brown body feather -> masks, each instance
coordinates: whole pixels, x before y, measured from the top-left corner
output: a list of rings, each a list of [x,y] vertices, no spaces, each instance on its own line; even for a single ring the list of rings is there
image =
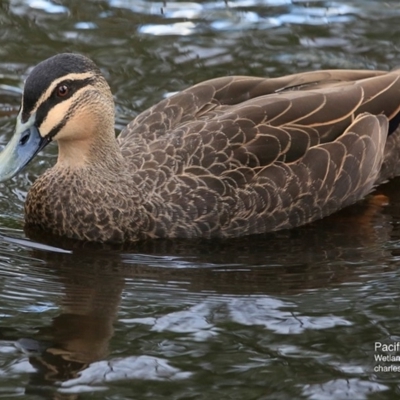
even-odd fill
[[[394,119],[400,112],[400,72],[366,71],[338,71],[309,72],[275,79],[244,77],[227,77],[204,82],[168,98],[141,114],[123,130],[112,150],[98,148],[92,162],[80,168],[65,168],[57,164],[38,179],[30,190],[26,204],[26,223],[58,234],[80,239],[98,241],[132,241],[150,238],[234,237],[299,226],[323,217],[357,201],[369,193],[375,185],[399,173],[400,130],[395,127],[388,137],[389,121]]]

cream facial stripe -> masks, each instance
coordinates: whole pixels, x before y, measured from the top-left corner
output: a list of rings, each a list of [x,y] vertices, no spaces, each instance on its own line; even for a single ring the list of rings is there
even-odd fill
[[[92,72],[87,72],[83,73],[71,73],[63,76],[53,81],[52,83],[47,89],[40,97],[36,103],[30,114],[34,114],[37,110],[41,104],[49,98],[56,87],[62,82],[68,80],[74,81],[75,80],[83,80],[94,76],[95,74]]]
[[[72,108],[74,108],[77,104],[77,98],[83,96],[86,91],[93,90],[89,87],[85,87],[78,91],[72,96],[67,100],[57,104],[51,108],[43,121],[38,128],[40,133],[41,137],[45,137],[50,134],[51,131],[57,127],[64,125],[66,119],[70,116]]]

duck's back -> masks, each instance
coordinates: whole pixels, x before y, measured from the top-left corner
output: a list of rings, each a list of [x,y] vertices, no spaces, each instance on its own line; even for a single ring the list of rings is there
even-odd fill
[[[391,143],[385,147],[388,131],[393,134],[397,127],[400,104],[400,73],[376,71],[338,71],[313,72],[272,79],[241,77],[220,78],[202,83],[168,98],[138,116],[118,137],[123,154],[131,165],[135,183],[148,199],[147,210],[154,215],[157,226],[154,236],[207,236],[234,236],[298,226],[322,217],[358,200],[369,193],[378,180],[383,180],[397,173],[398,153],[392,150],[398,141],[398,134],[390,135]],[[380,175],[385,158],[384,176]]]

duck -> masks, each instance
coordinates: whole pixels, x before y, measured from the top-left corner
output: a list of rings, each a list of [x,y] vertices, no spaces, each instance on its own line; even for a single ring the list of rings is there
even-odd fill
[[[115,130],[115,105],[110,87],[98,66],[83,54],[63,53],[44,60],[33,68],[25,82],[14,134],[0,155],[0,181],[4,182],[17,174],[52,141],[58,144],[58,161],[34,181],[25,199],[25,226],[55,235],[82,241],[119,243],[158,239],[230,238],[295,228],[323,218],[366,197],[375,187],[400,173],[400,70],[326,70],[303,72],[275,78],[244,76],[227,76],[204,81],[168,97],[138,115],[116,137]]]

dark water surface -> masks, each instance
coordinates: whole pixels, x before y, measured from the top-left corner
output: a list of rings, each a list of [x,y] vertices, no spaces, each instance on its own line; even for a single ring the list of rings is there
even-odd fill
[[[57,146],[50,146],[21,174],[0,187],[0,253],[0,398],[53,399],[360,399],[397,399],[400,395],[400,372],[393,372],[400,362],[376,362],[375,355],[398,354],[374,350],[376,342],[393,345],[400,341],[400,178],[388,183],[363,202],[325,220],[297,230],[228,241],[160,241],[123,249],[81,247],[65,253],[27,240],[22,230],[24,198],[32,181],[56,160]],[[255,0],[184,2],[153,2],[141,0],[77,1],[13,0],[0,2],[0,143],[6,143],[12,132],[24,78],[35,63],[62,51],[79,51],[93,58],[104,71],[114,91],[117,108],[117,131],[143,109],[165,96],[204,79],[230,74],[274,76],[319,68],[345,68],[390,69],[400,64],[400,2],[396,0],[313,1]],[[71,244],[44,239],[45,244],[71,250]],[[392,367],[391,373],[378,367]]]

